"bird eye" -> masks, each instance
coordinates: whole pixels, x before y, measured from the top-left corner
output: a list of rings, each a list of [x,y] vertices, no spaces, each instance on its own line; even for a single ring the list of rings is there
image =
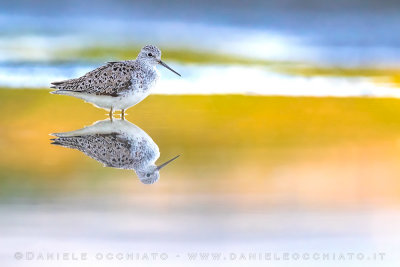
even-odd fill
[[[149,57],[153,56],[152,53],[148,53],[148,56],[151,56]]]
[[[150,177],[150,174],[148,173],[147,172],[146,177]]]

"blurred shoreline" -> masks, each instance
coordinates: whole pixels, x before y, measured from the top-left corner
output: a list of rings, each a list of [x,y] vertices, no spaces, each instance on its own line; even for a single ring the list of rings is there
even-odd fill
[[[394,11],[400,4],[394,1],[380,2],[376,0],[360,1],[311,1],[301,4],[293,0],[277,1],[252,1],[245,4],[239,1],[199,2],[172,1],[167,5],[162,1],[149,2],[123,1],[59,1],[56,5],[51,1],[43,0],[39,7],[27,1],[18,1],[14,3],[0,3],[0,10],[0,87],[19,88],[36,88],[47,87],[53,81],[77,77],[107,61],[134,59],[142,45],[153,43],[161,48],[164,59],[179,68],[185,78],[179,80],[163,71],[163,78],[155,93],[160,94],[244,94],[298,96],[329,96],[348,97],[357,96],[380,97],[399,97],[400,37],[394,33],[400,26],[400,13]],[[213,10],[209,10],[207,5],[213,5]]]

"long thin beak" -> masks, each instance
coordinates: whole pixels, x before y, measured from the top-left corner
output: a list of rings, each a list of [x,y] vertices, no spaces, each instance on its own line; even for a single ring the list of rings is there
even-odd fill
[[[181,75],[171,68],[165,63],[163,61],[159,60],[159,64],[160,64],[166,68],[173,72],[179,76],[181,76]]]
[[[157,165],[157,170],[159,170],[164,167],[171,162],[178,158],[180,155],[178,155],[173,158],[162,164],[158,166]]]

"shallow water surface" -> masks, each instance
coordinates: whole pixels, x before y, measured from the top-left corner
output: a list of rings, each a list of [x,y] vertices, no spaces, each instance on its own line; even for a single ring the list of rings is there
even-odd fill
[[[0,266],[19,266],[230,266],[399,266],[400,225],[400,47],[400,8],[399,1],[360,0],[192,1],[176,0],[168,1],[82,1],[17,0],[0,2]],[[49,94],[48,86],[51,82],[78,77],[108,61],[133,60],[145,44],[156,44],[161,50],[163,60],[180,73],[182,78],[160,67],[162,77],[148,98],[129,110],[125,120],[108,121],[106,112],[74,98]],[[177,155],[181,156],[160,170],[154,169]]]
[[[400,105],[397,99],[345,98],[303,98],[226,95],[222,96],[167,96],[153,95],[128,111],[127,120],[138,126],[158,146],[160,153],[159,164],[178,154],[182,156],[160,171],[160,179],[152,185],[142,184],[133,170],[110,168],[77,150],[51,145],[51,133],[74,131],[107,118],[106,112],[76,99],[51,95],[48,90],[4,90],[0,91],[2,102],[1,113],[6,115],[1,119],[0,144],[0,212],[1,260],[9,265],[26,262],[16,262],[12,255],[17,251],[88,252],[93,258],[96,252],[165,252],[170,257],[165,264],[186,266],[188,252],[250,253],[255,252],[338,252],[359,251],[365,253],[384,252],[387,256],[380,266],[389,266],[396,261],[394,250],[399,244],[398,213],[400,186],[398,178],[400,174]],[[42,267],[43,261],[34,260],[28,263]],[[362,266],[374,266],[375,261],[366,261]],[[254,261],[254,265],[264,266],[266,261]],[[240,261],[232,260],[226,264],[240,265]],[[326,266],[336,266],[334,261],[328,261]],[[304,261],[297,264],[307,266],[311,262]],[[356,266],[361,262],[350,262],[348,266]],[[101,264],[111,265],[116,262],[108,261]],[[128,260],[122,264],[133,264]],[[319,261],[312,261],[318,267]],[[159,264],[155,261],[146,264]]]

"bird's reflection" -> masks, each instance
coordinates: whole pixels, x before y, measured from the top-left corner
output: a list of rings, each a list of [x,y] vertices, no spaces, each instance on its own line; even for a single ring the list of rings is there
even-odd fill
[[[77,130],[69,132],[51,134],[57,138],[51,139],[53,144],[79,150],[94,159],[102,163],[106,167],[110,167],[124,169],[131,169],[135,171],[141,182],[145,184],[151,184],[157,181],[160,175],[159,170],[178,157],[177,156],[158,166],[154,162],[161,156],[157,145],[148,134],[137,126],[125,120],[104,120],[97,122],[90,126]]]

